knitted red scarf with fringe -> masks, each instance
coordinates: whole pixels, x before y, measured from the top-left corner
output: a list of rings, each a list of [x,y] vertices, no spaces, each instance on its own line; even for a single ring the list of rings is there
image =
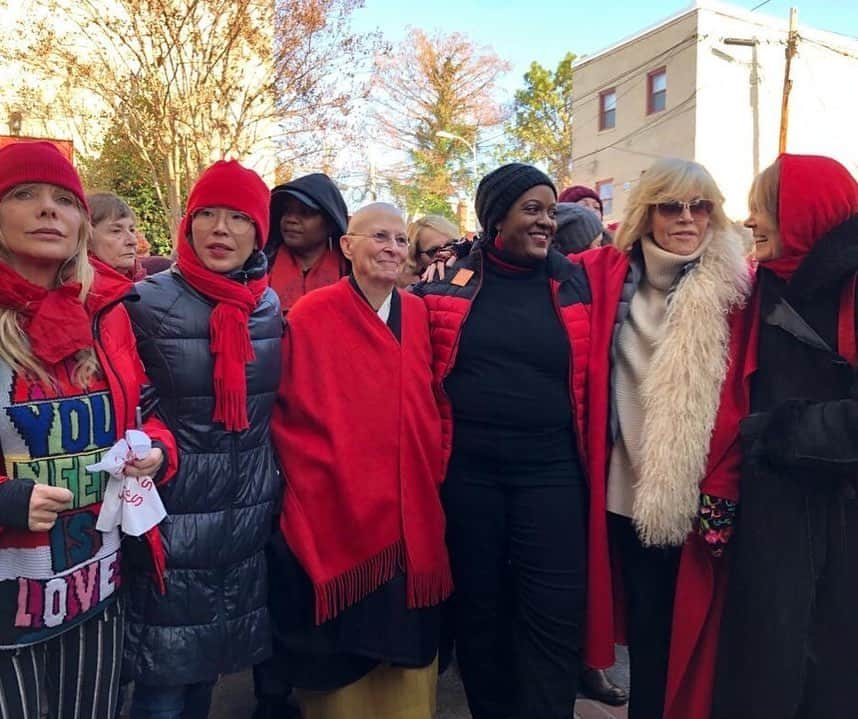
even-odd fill
[[[289,312],[283,350],[283,370],[272,422],[272,434],[286,480],[280,530],[314,586],[317,624],[329,620],[394,577],[401,569],[406,573],[408,608],[435,606],[452,592],[452,578],[444,539],[445,523],[438,490],[443,476],[440,415],[432,393],[431,356],[426,309],[420,299],[402,292],[401,343],[346,279],[304,295]]]
[[[188,240],[183,237],[178,250],[178,267],[183,277],[197,292],[217,302],[210,316],[210,348],[214,357],[214,383],[215,403],[213,421],[222,422],[228,431],[242,431],[249,427],[247,412],[246,364],[255,358],[249,334],[249,318],[268,285],[267,277],[249,280],[244,284],[207,269],[203,266]]]

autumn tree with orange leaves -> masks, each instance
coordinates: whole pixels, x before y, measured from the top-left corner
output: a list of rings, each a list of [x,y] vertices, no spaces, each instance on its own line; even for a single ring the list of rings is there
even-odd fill
[[[389,171],[391,192],[406,205],[409,215],[427,212],[438,212],[451,216],[449,200],[458,191],[470,196],[476,180],[473,176],[471,152],[462,141],[437,136],[439,131],[460,136],[470,143],[479,143],[481,131],[499,126],[504,120],[502,109],[494,99],[495,83],[510,67],[489,48],[476,46],[459,33],[428,35],[420,30],[411,30],[408,39],[377,58],[374,98],[376,104],[375,119],[381,140],[386,146],[403,154],[404,160]]]

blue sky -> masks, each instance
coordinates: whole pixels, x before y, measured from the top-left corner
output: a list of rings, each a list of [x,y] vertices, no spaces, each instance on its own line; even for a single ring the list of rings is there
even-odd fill
[[[510,62],[513,68],[501,85],[509,92],[518,87],[522,76],[533,60],[552,68],[568,50],[578,55],[591,54],[689,7],[690,0],[591,0],[587,2],[576,0],[426,0],[417,3],[405,0],[365,0],[365,7],[356,11],[353,17],[353,28],[360,31],[380,29],[387,39],[394,42],[404,38],[408,25],[429,31],[462,32],[479,45],[491,45],[499,55]],[[858,2],[850,0],[769,0],[757,13],[788,19],[790,5],[797,7],[799,24],[858,37]],[[761,0],[730,3],[749,10],[760,4]]]

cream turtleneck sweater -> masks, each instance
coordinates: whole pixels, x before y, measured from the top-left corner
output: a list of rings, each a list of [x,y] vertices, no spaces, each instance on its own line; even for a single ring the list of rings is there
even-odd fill
[[[652,357],[663,335],[663,324],[667,307],[668,293],[682,267],[700,257],[709,241],[708,235],[696,251],[689,255],[678,255],[665,251],[648,236],[640,239],[644,262],[644,274],[631,303],[629,315],[620,330],[617,346],[615,398],[617,406],[620,433],[611,452],[607,491],[607,510],[631,518],[639,474],[641,439],[644,417],[640,393],[641,383],[648,370]]]

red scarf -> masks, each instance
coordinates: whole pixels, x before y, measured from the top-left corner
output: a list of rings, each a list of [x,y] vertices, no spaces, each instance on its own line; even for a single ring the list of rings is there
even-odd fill
[[[205,268],[200,261],[188,240],[182,235],[178,252],[178,267],[183,277],[197,292],[217,302],[210,316],[210,348],[214,356],[214,377],[215,406],[213,416],[214,421],[223,423],[228,431],[242,431],[249,427],[247,412],[246,364],[255,358],[249,331],[249,318],[268,285],[267,277],[249,280],[243,284]]]
[[[270,279],[272,288],[278,294],[283,312],[287,312],[302,296],[313,290],[333,284],[347,273],[344,261],[337,252],[327,251],[305,272],[293,255],[285,245],[281,245],[275,257]]]
[[[440,413],[432,394],[431,355],[426,309],[418,298],[401,291],[401,343],[346,279],[308,294],[289,313],[283,348],[283,371],[272,421],[272,436],[286,479],[280,530],[314,586],[317,624],[329,620],[405,570],[408,608],[435,606],[451,593],[452,579],[444,538],[444,517],[439,495],[443,469]]]
[[[57,289],[49,290],[31,283],[4,262],[0,261],[0,307],[15,310],[23,317],[22,328],[28,337],[32,352],[46,367],[50,367],[82,350],[93,346],[91,319],[80,299],[81,285],[77,283],[66,283]]]
[[[774,260],[762,262],[762,266],[772,271],[781,278],[788,281],[819,240],[858,211],[858,184],[847,169],[833,158],[819,156],[783,154],[779,158],[780,163],[778,224],[783,248],[782,256]]]

